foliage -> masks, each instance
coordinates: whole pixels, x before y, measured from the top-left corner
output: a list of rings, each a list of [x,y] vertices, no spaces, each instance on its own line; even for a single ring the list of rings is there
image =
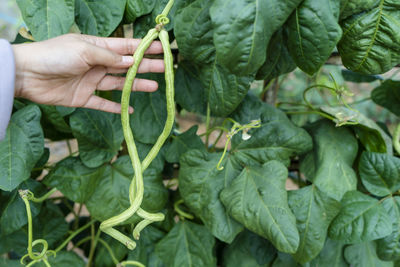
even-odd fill
[[[27,264],[27,255],[42,256],[31,262],[38,266],[85,266],[83,258],[65,247],[68,242],[81,248],[88,266],[114,266],[120,263],[153,266],[395,266],[400,261],[400,127],[392,133],[400,112],[400,82],[384,73],[393,69],[400,61],[400,4],[395,0],[289,0],[285,1],[235,0],[176,0],[169,14],[171,22],[166,27],[172,40],[176,40],[178,56],[175,60],[175,99],[180,119],[190,112],[195,113],[202,127],[194,126],[182,133],[179,119],[175,121],[174,128],[157,157],[144,172],[144,198],[141,206],[149,212],[162,212],[166,219],[146,227],[141,233],[135,249],[130,251],[122,244],[98,230],[100,223],[130,207],[129,186],[134,173],[124,140],[120,116],[87,109],[44,106],[17,99],[5,139],[0,142],[0,255],[0,266],[21,266],[18,259]],[[25,22],[36,42],[51,38],[78,28],[81,33],[102,36],[120,36],[124,25],[133,23],[134,37],[143,37],[155,24],[154,20],[169,1],[137,0],[100,1],[78,0],[17,0]],[[167,117],[164,75],[150,74],[141,76],[159,82],[159,90],[153,93],[133,92],[130,101],[135,110],[130,119],[140,159],[144,159],[162,131]],[[70,141],[77,139],[78,151],[59,161],[49,161],[49,151],[44,145],[54,141]],[[140,218],[136,214],[115,229],[129,236]],[[347,69],[325,65],[336,49]],[[101,95],[114,101],[121,98],[120,92]],[[358,82],[374,90],[357,90]],[[295,190],[287,190],[287,182],[295,183]],[[227,141],[225,148],[217,145],[219,139]],[[254,90],[256,80],[262,80],[262,86]],[[216,140],[210,137],[215,133],[220,134]],[[82,214],[82,206],[88,210],[88,214]],[[33,243],[27,239],[33,231]]]

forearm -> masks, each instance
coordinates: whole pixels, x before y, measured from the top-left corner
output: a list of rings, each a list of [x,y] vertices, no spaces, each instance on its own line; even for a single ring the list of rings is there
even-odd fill
[[[9,121],[11,115],[13,103],[15,82],[15,62],[12,47],[7,41],[0,39],[0,61],[1,59],[0,68],[0,141],[4,138]]]

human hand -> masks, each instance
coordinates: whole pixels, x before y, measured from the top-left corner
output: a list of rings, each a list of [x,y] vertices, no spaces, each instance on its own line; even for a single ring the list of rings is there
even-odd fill
[[[95,90],[122,90],[126,78],[108,75],[108,74],[125,73],[133,63],[132,55],[139,44],[140,39],[110,38],[104,38],[86,35],[68,34],[44,41],[28,44],[13,45],[16,65],[16,77],[15,96],[25,98],[37,103],[62,106],[91,108],[114,113],[120,113],[121,105],[93,94]],[[139,73],[154,72],[164,72],[163,59],[143,59],[139,67]],[[150,92],[157,90],[158,86],[157,82],[143,79],[135,79],[132,90]],[[154,42],[147,51],[148,54],[157,54],[162,53],[162,47],[160,42]]]

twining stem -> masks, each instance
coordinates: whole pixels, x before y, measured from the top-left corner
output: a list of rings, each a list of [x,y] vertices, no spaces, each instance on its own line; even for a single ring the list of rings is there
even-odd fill
[[[398,154],[400,154],[400,122],[397,126],[393,135],[393,144],[395,149]]]
[[[174,203],[174,209],[175,211],[181,219],[188,219],[193,220],[194,218],[195,217],[191,214],[186,212],[181,209],[180,209],[179,205],[184,203],[184,201],[182,198]]]
[[[34,195],[28,193],[28,197],[30,201],[37,203],[40,203],[48,199],[51,195],[57,191],[57,190],[58,189],[54,188],[52,189],[44,195],[43,196],[38,198],[34,197]]]

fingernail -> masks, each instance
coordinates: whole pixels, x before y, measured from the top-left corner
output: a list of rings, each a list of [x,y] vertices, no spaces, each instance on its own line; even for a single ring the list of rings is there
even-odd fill
[[[131,56],[123,56],[122,58],[122,62],[128,64],[133,64],[133,57]]]

